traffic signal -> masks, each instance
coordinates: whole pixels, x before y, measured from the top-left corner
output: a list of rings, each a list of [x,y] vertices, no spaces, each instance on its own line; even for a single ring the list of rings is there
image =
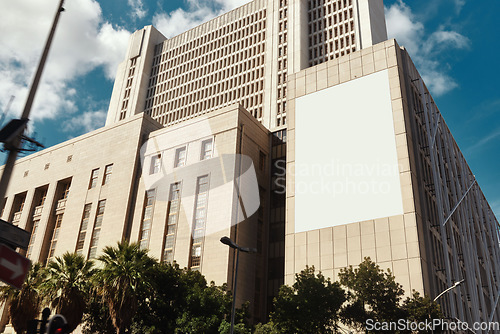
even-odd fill
[[[67,326],[67,322],[64,316],[59,314],[56,314],[50,318],[49,322],[48,322],[46,334],[67,334],[66,328]]]

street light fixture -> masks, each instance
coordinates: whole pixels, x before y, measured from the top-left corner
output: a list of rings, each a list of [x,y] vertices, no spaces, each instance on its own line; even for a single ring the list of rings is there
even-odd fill
[[[457,287],[466,280],[464,279],[461,280],[456,282],[451,286],[446,289],[436,296],[433,300],[433,302],[436,302],[437,300],[438,299],[446,293],[453,289]],[[434,328],[432,328],[432,333],[434,333]],[[429,312],[429,316],[430,318],[430,314]]]
[[[449,291],[455,288],[465,281],[465,279],[463,279],[461,280],[456,282],[451,286],[443,291],[432,300],[435,301],[441,297],[443,295]]]
[[[232,248],[237,250],[236,261],[236,266],[234,270],[233,291],[232,305],[231,322],[230,334],[234,333],[235,306],[236,291],[237,285],[237,279],[239,259],[239,252],[241,251],[247,253],[256,253],[258,249],[254,248],[242,247],[233,242],[229,237],[225,236],[220,239],[220,242]]]

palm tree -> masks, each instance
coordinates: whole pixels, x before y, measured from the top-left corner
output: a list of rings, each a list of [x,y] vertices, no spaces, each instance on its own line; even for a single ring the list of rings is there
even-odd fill
[[[80,254],[66,252],[60,257],[56,257],[53,261],[49,262],[46,268],[47,274],[47,279],[42,285],[45,299],[57,313],[64,315],[68,323],[67,329],[70,333],[81,323],[84,312],[86,308],[86,301],[90,287],[90,278],[95,272],[92,261],[88,261]]]
[[[98,292],[107,304],[113,324],[118,334],[126,333],[130,326],[133,318],[137,310],[141,294],[151,287],[151,272],[157,263],[156,260],[147,255],[147,250],[141,250],[138,243],[129,244],[126,240],[125,242],[118,243],[116,247],[106,247],[103,251],[103,255],[97,259],[104,265],[97,275],[97,284]]]
[[[20,290],[14,288],[10,286],[0,286],[0,302],[10,303],[8,307],[9,316],[11,320],[12,325],[17,333],[24,333],[27,329],[27,324],[29,320],[35,319],[38,315],[40,310],[41,302],[40,285],[43,280],[45,275],[43,266],[39,263],[35,263],[31,267],[27,275],[25,282]]]

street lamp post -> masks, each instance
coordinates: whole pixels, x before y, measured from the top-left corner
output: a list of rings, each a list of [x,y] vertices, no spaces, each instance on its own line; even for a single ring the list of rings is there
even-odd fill
[[[465,281],[465,279],[463,279],[461,280],[456,282],[452,285],[446,289],[436,296],[433,300],[433,302],[436,302],[438,299],[451,290],[457,287]],[[432,328],[432,333],[434,333],[434,328]]]
[[[229,237],[225,236],[220,239],[221,243],[225,244],[232,248],[237,250],[236,259],[236,265],[234,271],[234,276],[232,289],[233,289],[232,305],[231,320],[230,334],[234,334],[235,307],[235,303],[237,283],[237,279],[239,259],[239,252],[241,251],[247,253],[256,253],[258,249],[252,248],[242,247],[233,242]]]
[[[21,143],[21,139],[27,122],[29,118],[30,112],[46,61],[59,19],[60,15],[64,10],[63,5],[65,0],[60,0],[60,2],[47,40],[36,72],[28,96],[23,112],[21,116],[22,126],[16,134],[17,136],[7,148],[10,151],[8,155],[0,181],[0,199],[4,199],[7,189]]]

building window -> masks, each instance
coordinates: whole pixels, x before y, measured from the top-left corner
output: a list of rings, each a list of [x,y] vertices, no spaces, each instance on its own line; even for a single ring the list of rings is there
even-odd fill
[[[173,258],[178,218],[180,207],[180,196],[181,186],[180,182],[177,182],[170,185],[170,192],[168,206],[168,212],[167,225],[165,233],[164,247],[163,256],[163,262],[173,262]]]
[[[207,174],[198,178],[194,214],[194,219],[192,235],[190,262],[189,265],[190,269],[200,270],[200,268],[205,228],[209,185],[208,183],[209,179]]]
[[[213,152],[213,140],[211,139],[209,139],[202,142],[201,153],[200,160],[204,160],[212,158]]]
[[[97,251],[97,247],[101,229],[104,212],[106,201],[107,200],[102,200],[98,202],[98,206],[94,225],[92,235],[90,247],[89,254],[88,258],[90,259],[95,258]]]
[[[88,223],[90,219],[91,202],[87,204],[85,204],[80,228],[77,242],[76,251],[77,254],[82,254],[84,244],[86,235],[86,232],[88,227]]]
[[[67,183],[65,183],[63,187],[64,187],[62,193],[60,200],[63,200],[68,198],[70,190],[71,183],[69,182]]]
[[[91,178],[89,184],[89,189],[95,188],[97,184],[97,181],[99,172],[99,168],[92,170],[91,174]]]
[[[176,150],[175,158],[175,162],[174,167],[181,167],[185,165],[186,159],[186,147],[181,147]]]
[[[63,214],[58,214],[57,216],[56,214],[56,219],[52,237],[49,250],[48,262],[49,262],[53,259],[55,251],[59,233],[63,217]]]
[[[155,174],[160,172],[161,168],[161,154],[157,154],[153,156],[152,157],[151,161],[150,174]]]
[[[43,206],[46,200],[47,193],[48,189],[44,189],[44,191],[43,189],[40,195],[40,199],[37,206]]]
[[[103,182],[103,185],[109,184],[111,176],[112,172],[113,164],[110,164],[105,167]]]
[[[31,233],[30,239],[26,255],[27,259],[28,257],[29,259],[32,254],[32,250],[38,228],[38,227],[40,220],[41,219],[35,219],[33,222],[33,227]]]
[[[139,237],[140,249],[145,249],[148,247],[151,228],[156,191],[157,190],[154,189],[146,191],[145,202],[143,212],[143,218],[141,224],[140,234]]]

